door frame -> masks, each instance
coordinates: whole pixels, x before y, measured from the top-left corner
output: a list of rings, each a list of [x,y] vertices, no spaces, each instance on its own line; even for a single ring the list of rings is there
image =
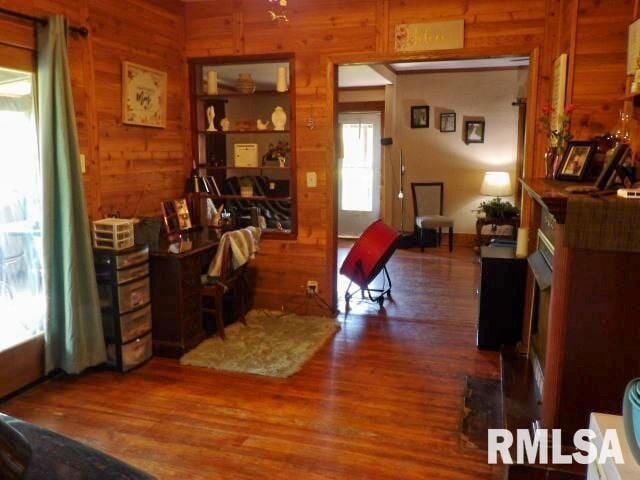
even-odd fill
[[[328,229],[327,258],[331,259],[330,265],[331,289],[331,307],[336,312],[338,303],[337,281],[338,269],[337,263],[338,253],[338,165],[337,153],[339,149],[338,120],[338,69],[339,65],[359,64],[364,65],[427,61],[491,58],[510,56],[528,56],[530,60],[529,69],[528,103],[530,107],[527,111],[527,125],[535,125],[538,99],[541,45],[536,45],[531,48],[512,49],[511,47],[484,47],[474,48],[472,52],[456,50],[446,51],[423,52],[412,54],[374,53],[370,52],[358,54],[351,53],[330,55],[326,57],[327,75],[326,104],[327,104],[328,126],[327,141],[333,146],[328,151],[330,171],[334,173],[327,178],[334,184],[329,190],[328,207],[332,215],[332,221]],[[535,149],[535,128],[528,128],[526,132],[526,149],[524,163],[524,177],[530,177],[533,172],[533,157]],[[523,221],[527,221],[529,212],[524,210],[522,214]]]

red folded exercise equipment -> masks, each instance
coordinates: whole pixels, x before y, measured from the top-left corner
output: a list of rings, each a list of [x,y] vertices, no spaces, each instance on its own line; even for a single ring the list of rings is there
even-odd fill
[[[399,236],[398,232],[382,222],[381,220],[377,220],[368,227],[354,244],[345,259],[340,269],[340,273],[351,280],[345,294],[345,301],[348,310],[350,298],[360,289],[363,299],[366,292],[371,301],[375,301],[382,307],[385,294],[391,298],[391,280],[386,265],[396,249]],[[383,285],[380,289],[369,288],[369,286],[381,271],[384,272]],[[350,288],[353,282],[360,288],[351,294]]]

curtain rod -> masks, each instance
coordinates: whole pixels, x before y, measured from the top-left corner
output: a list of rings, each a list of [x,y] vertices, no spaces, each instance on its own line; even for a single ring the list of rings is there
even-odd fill
[[[30,21],[44,25],[48,23],[48,20],[45,18],[38,17],[25,14],[9,10],[4,8],[0,8],[0,14],[2,14]],[[86,38],[89,34],[89,30],[85,27],[73,26],[69,26],[69,30],[73,32],[77,33]]]

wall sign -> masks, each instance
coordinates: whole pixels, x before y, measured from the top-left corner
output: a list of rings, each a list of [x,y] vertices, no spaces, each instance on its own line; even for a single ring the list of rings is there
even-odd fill
[[[122,122],[126,124],[162,128],[166,127],[167,89],[167,73],[126,61],[123,63],[122,110]]]
[[[402,24],[395,25],[395,52],[401,52],[455,49],[463,48],[464,44],[464,20],[460,20],[420,23]]]

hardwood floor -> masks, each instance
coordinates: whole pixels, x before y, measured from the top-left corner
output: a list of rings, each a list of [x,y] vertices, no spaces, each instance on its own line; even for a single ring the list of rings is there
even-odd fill
[[[163,479],[451,479],[488,479],[497,474],[486,463],[486,452],[464,448],[459,437],[466,375],[499,378],[498,354],[475,350],[476,289],[479,269],[471,250],[458,249],[451,256],[444,249],[424,252],[399,252],[391,261],[395,303],[388,306],[385,315],[374,314],[378,306],[356,305],[351,315],[340,315],[341,331],[299,373],[288,379],[276,379],[180,366],[176,361],[158,358],[126,375],[103,371],[49,381],[9,401],[0,408],[4,412],[60,432],[127,461]]]

